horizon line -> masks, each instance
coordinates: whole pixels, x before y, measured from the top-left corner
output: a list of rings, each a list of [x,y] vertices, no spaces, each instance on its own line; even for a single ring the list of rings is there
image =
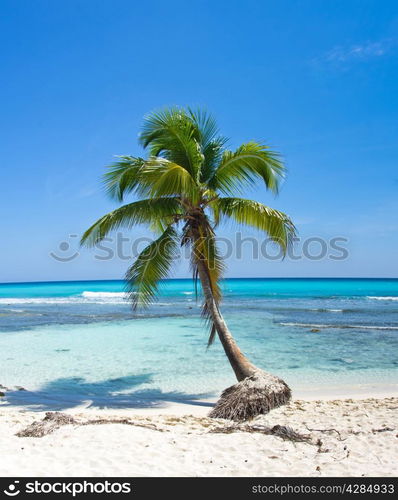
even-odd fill
[[[230,277],[224,278],[220,281],[231,280],[398,280],[398,277],[347,277],[341,276],[337,277],[327,276],[319,276],[317,277]],[[113,279],[91,279],[69,280],[59,280],[29,281],[12,281],[0,282],[0,285],[35,284],[62,283],[72,283],[95,282],[113,282],[115,281],[122,282],[126,280],[119,278]],[[166,278],[158,281],[174,281],[178,280],[193,281],[193,278]]]

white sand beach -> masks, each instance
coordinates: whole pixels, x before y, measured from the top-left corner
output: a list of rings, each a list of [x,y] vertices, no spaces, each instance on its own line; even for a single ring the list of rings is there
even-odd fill
[[[369,398],[363,399],[296,400],[287,406],[275,410],[248,423],[251,428],[231,429],[234,423],[206,418],[209,406],[191,405],[170,405],[163,409],[115,410],[73,409],[65,412],[73,417],[75,423],[62,426],[44,437],[19,437],[15,435],[34,422],[43,419],[45,413],[0,406],[0,476],[394,476],[398,475],[398,397]],[[277,426],[287,426],[309,440],[302,442],[265,434],[260,431]],[[96,419],[101,419],[101,424],[87,423]],[[123,423],[105,423],[111,420],[123,420]]]

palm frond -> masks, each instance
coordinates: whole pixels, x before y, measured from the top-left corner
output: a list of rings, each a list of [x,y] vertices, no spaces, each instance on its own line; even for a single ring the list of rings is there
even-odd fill
[[[149,193],[152,196],[158,197],[163,196],[179,195],[183,198],[191,199],[193,202],[199,198],[199,187],[188,171],[181,166],[166,159],[161,158],[151,157],[147,162],[145,167],[142,172],[140,182]]]
[[[280,246],[285,254],[296,233],[295,226],[289,217],[284,213],[266,206],[258,202],[246,199],[238,198],[218,198],[209,204],[217,216],[218,221],[222,215],[234,219],[237,223],[250,226],[262,231],[266,232],[271,239]]]
[[[209,113],[206,110],[198,108],[199,109],[187,108],[187,114],[195,125],[195,138],[201,145],[203,149],[209,144],[215,140],[219,135],[219,131],[217,123],[214,117]]]
[[[122,201],[125,193],[135,192],[140,184],[140,175],[146,164],[146,160],[140,157],[124,156],[119,156],[120,160],[109,166],[108,171],[104,174],[103,179],[104,184],[107,194],[112,198]],[[140,191],[142,195],[142,186]]]
[[[183,109],[175,107],[154,112],[145,117],[142,131],[140,137],[140,141],[144,148],[149,147],[150,156],[160,156],[183,167],[196,180],[203,160],[203,156],[200,149],[199,136],[198,130],[190,115]]]
[[[81,244],[87,246],[93,246],[102,240],[112,231],[121,227],[130,228],[135,225],[145,223],[150,224],[171,223],[175,215],[181,213],[181,206],[178,198],[165,197],[163,198],[155,198],[142,200],[125,205],[103,216],[90,227],[84,234],[81,239]]]
[[[178,257],[178,233],[172,226],[168,226],[161,236],[150,244],[141,252],[132,265],[128,269],[125,276],[126,282],[126,289],[134,309],[140,306],[147,307],[157,292],[159,281],[167,277],[173,260]]]
[[[222,159],[218,167],[209,181],[210,188],[216,189],[225,194],[234,194],[238,191],[241,191],[247,187],[254,184],[260,179],[264,182],[267,188],[276,193],[278,192],[279,184],[285,173],[285,168],[277,153],[273,152],[265,145],[254,142],[249,142],[242,145],[234,152],[228,150],[224,151]]]
[[[224,147],[228,140],[228,139],[220,135],[219,129],[216,121],[214,117],[203,109],[196,109],[188,108],[188,112],[196,126],[197,130],[197,139],[200,145],[201,151],[203,155],[203,160],[200,173],[200,181],[205,182],[211,177],[221,160]]]
[[[187,197],[195,197],[198,191],[198,185],[188,171],[178,164],[161,157],[151,156],[147,159],[137,158],[127,156],[109,167],[109,171],[104,175],[104,183],[107,191],[110,196],[121,201],[126,193],[133,192],[138,195],[153,196],[157,197],[178,194]]]
[[[228,139],[224,137],[220,137],[215,139],[206,145],[202,150],[203,155],[204,159],[202,165],[200,175],[200,182],[207,183],[213,176],[222,159],[224,151],[224,147]]]

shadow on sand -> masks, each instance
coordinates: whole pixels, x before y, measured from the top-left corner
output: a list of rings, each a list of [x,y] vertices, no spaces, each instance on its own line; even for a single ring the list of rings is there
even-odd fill
[[[88,382],[80,377],[59,378],[50,382],[39,391],[15,390],[8,390],[1,406],[8,407],[12,406],[21,408],[31,411],[61,411],[78,407],[83,408],[113,409],[124,408],[162,408],[171,403],[181,403],[193,405],[212,407],[212,403],[201,401],[201,399],[213,396],[212,394],[189,394],[175,391],[169,392],[163,392],[158,389],[133,389],[136,387],[151,381],[151,374],[143,374],[123,377],[96,382]]]

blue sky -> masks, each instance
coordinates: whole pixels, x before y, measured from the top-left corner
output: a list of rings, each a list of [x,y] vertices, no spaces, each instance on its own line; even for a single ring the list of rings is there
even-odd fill
[[[99,183],[105,166],[118,154],[142,154],[136,140],[143,115],[152,109],[171,104],[204,106],[217,117],[223,133],[231,138],[231,148],[249,139],[263,140],[283,154],[290,173],[277,200],[260,189],[246,194],[287,212],[297,224],[301,239],[345,237],[349,258],[335,261],[329,258],[276,261],[234,257],[228,260],[230,276],[375,276],[398,277],[397,251],[398,239],[398,151],[397,130],[398,108],[398,3],[394,1],[240,1],[154,2],[71,0],[3,0],[0,24],[1,62],[1,214],[2,238],[0,268],[0,281],[122,278],[127,261],[116,258],[103,262],[86,250],[70,262],[59,262],[49,255],[52,251],[65,258],[76,250],[77,238],[94,220],[117,205],[106,198]],[[132,238],[149,234],[142,227],[131,233]],[[225,226],[221,235],[231,238],[234,229]],[[184,276],[187,272],[184,263],[174,276]],[[60,251],[59,244],[68,240],[69,251]],[[255,235],[249,229],[244,236]]]

